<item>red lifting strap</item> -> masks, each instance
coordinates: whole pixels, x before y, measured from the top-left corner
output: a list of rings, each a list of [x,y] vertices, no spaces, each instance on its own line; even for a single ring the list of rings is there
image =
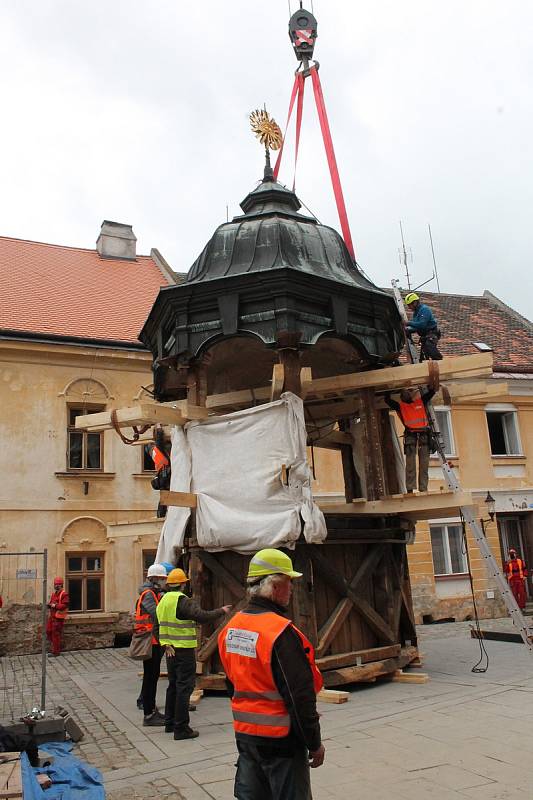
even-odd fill
[[[296,97],[299,92],[300,82],[300,73],[296,73],[295,79],[291,95],[286,125],[281,147],[278,154],[273,172],[274,180],[277,180],[281,163],[285,140],[287,131],[291,117]]]
[[[322,89],[317,68],[314,65],[310,70],[317,109],[332,183],[343,236],[346,246],[351,256],[355,261],[355,253],[353,244],[337,165]]]
[[[343,239],[351,256],[355,261],[355,253],[336,159],[320,80],[317,67],[313,65],[307,73],[297,71],[292,91],[284,136],[273,171],[274,179],[277,180],[281,163],[286,135],[296,99],[297,99],[296,136],[295,145],[295,169],[293,187],[294,192],[296,170],[299,148],[303,106],[305,78],[309,74],[312,79],[315,100],[329,168]]]

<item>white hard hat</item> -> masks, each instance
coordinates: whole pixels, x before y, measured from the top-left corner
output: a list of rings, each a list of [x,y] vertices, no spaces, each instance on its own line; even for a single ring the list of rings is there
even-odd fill
[[[166,578],[167,574],[165,567],[159,563],[154,563],[148,568],[147,575],[148,578],[157,577]]]

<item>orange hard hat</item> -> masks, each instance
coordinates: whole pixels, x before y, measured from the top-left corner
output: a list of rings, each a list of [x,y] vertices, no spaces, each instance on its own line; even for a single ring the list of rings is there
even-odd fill
[[[175,568],[167,575],[167,585],[178,585],[184,583],[186,583],[189,579],[185,572],[180,568]]]

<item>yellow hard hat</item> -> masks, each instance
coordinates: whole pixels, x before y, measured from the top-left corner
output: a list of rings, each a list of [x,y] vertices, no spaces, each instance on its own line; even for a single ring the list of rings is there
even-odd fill
[[[420,299],[418,295],[414,292],[410,292],[412,293],[407,294],[404,301],[406,305],[409,305],[414,302]]]
[[[180,568],[175,568],[167,575],[167,584],[172,585],[178,585],[184,583],[186,583],[189,579],[185,572]]]
[[[287,575],[291,578],[297,578],[302,576],[302,573],[294,571],[292,561],[289,556],[277,549],[272,549],[268,548],[260,551],[254,555],[250,562],[247,578],[250,579],[275,574]]]

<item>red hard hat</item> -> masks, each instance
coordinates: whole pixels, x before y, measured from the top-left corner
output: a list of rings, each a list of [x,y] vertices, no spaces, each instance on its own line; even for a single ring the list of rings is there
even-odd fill
[[[54,580],[54,585],[63,585],[64,582],[62,578],[60,577],[56,577]]]

